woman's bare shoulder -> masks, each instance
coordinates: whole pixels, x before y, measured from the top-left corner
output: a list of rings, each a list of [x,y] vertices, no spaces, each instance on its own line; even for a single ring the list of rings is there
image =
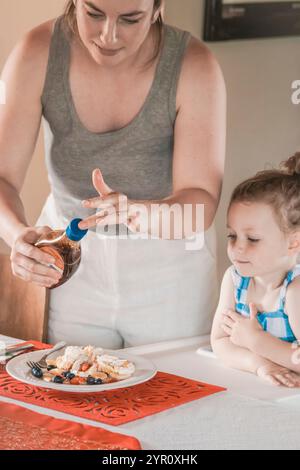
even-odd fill
[[[192,35],[187,46],[183,61],[182,72],[187,75],[192,76],[196,73],[196,74],[204,77],[207,76],[220,73],[220,67],[218,62],[214,55],[208,47],[202,41]]]
[[[55,19],[51,19],[37,26],[25,33],[18,45],[21,46],[26,54],[28,58],[37,59],[35,60],[47,59],[48,54],[53,30],[55,21]]]
[[[226,95],[224,78],[219,64],[213,53],[210,50],[202,41],[193,36],[190,37],[183,59],[179,82],[178,86],[177,101],[178,109],[186,100],[187,96],[196,93],[206,93],[210,90],[215,90],[217,89]]]
[[[29,89],[34,88],[37,94],[41,92],[46,74],[52,33],[55,19],[43,23],[35,27],[24,34],[15,46],[9,56],[5,64],[3,71],[4,78],[12,79],[12,77],[22,77],[22,86],[28,86]]]

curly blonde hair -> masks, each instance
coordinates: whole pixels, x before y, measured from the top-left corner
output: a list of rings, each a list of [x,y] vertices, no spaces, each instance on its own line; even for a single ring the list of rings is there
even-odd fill
[[[249,178],[238,185],[234,190],[231,196],[229,209],[233,203],[240,202],[262,202],[271,206],[273,210],[282,231],[286,233],[300,229],[300,152],[299,152],[280,164],[279,169],[271,169],[258,172],[254,177]]]
[[[65,7],[63,14],[64,20],[64,25],[67,32],[72,35],[78,35],[77,23],[76,16],[76,7],[73,0],[68,0]],[[149,62],[145,66],[151,65],[157,58],[160,52],[163,36],[163,29],[164,21],[160,12],[156,22],[151,26],[156,29],[156,44],[154,53],[152,57]],[[163,0],[154,0],[153,10],[153,14],[162,6]]]

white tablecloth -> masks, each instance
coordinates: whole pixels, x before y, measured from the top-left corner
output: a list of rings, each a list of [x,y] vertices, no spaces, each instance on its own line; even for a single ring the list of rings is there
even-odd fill
[[[131,354],[142,354],[152,360],[160,371],[172,373],[225,387],[229,390],[121,426],[110,426],[38,407],[25,404],[23,406],[50,416],[59,417],[96,426],[134,436],[139,439],[143,448],[148,450],[221,449],[300,449],[300,390],[291,390],[283,388],[273,388],[251,374],[226,369],[219,365],[216,359],[201,356],[196,353],[198,345],[205,342],[208,338],[195,338],[190,340],[178,341],[128,349]],[[0,397],[0,400],[20,404],[20,402]],[[0,340],[8,339],[0,336]]]

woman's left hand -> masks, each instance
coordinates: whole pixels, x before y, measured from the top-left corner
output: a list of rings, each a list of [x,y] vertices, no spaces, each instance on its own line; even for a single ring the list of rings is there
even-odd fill
[[[138,215],[134,211],[134,209],[126,195],[116,192],[105,183],[100,169],[95,169],[92,176],[93,184],[99,195],[100,196],[82,201],[82,205],[87,208],[92,208],[100,210],[96,214],[85,219],[79,224],[79,229],[89,229],[95,226],[99,225],[103,226],[107,225],[124,224],[132,231],[136,231],[136,219]]]
[[[223,321],[221,327],[225,333],[229,336],[232,343],[237,346],[246,348],[251,350],[253,342],[256,336],[262,332],[262,328],[257,319],[258,312],[256,306],[251,302],[249,306],[250,310],[250,317],[246,318],[232,310],[228,310],[224,313],[223,317]]]

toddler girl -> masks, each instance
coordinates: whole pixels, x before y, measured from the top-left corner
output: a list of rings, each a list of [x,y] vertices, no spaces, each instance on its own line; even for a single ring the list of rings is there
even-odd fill
[[[297,341],[300,337],[300,264],[296,264],[300,249],[300,151],[280,165],[280,169],[262,171],[238,185],[231,197],[227,215],[228,239],[228,255],[232,264],[225,273],[222,283],[219,304],[216,312],[211,335],[212,348],[221,361],[227,366],[254,373],[275,385],[283,385],[289,387],[300,386],[300,364]]]

